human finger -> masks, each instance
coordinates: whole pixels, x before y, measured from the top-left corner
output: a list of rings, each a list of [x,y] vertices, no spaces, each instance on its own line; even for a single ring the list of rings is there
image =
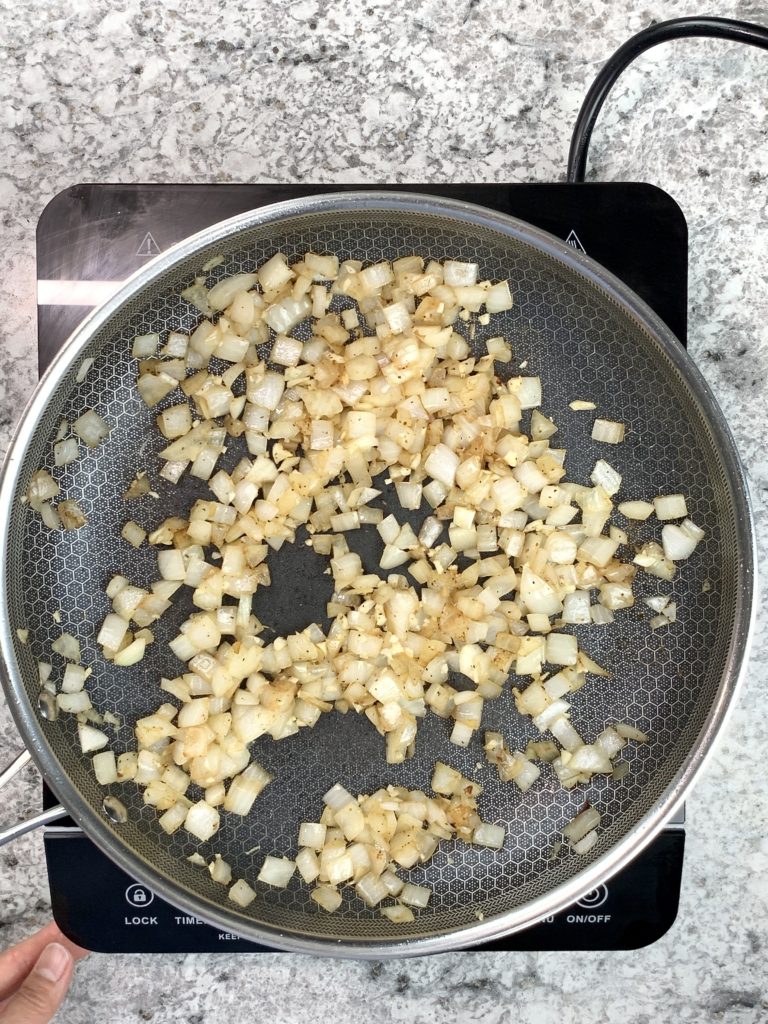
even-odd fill
[[[0,1024],[48,1024],[64,1001],[74,969],[74,957],[62,943],[54,942],[46,945],[30,971],[17,990],[6,1003],[0,1015]]]

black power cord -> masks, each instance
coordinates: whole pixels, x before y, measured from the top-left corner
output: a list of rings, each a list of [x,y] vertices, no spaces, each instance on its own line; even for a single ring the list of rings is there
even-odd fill
[[[703,16],[673,19],[653,25],[632,37],[613,54],[602,68],[593,83],[580,109],[572,136],[568,159],[567,180],[571,182],[584,182],[588,150],[593,129],[601,108],[611,89],[623,71],[640,54],[660,43],[680,38],[695,37],[720,38],[768,49],[768,28],[736,20]]]

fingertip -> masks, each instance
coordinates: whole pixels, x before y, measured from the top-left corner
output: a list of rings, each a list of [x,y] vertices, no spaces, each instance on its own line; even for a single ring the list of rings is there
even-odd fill
[[[44,948],[33,968],[33,973],[54,984],[58,983],[73,966],[73,956],[65,946],[58,942],[51,942]]]
[[[3,1007],[1,1021],[5,1024],[48,1024],[63,1003],[67,993],[73,970],[73,957],[63,944],[54,941],[47,943],[19,987]]]
[[[62,932],[56,922],[51,922],[49,926],[46,926],[45,933],[50,930],[50,934],[45,936],[50,941],[54,941],[58,942],[66,948],[76,962],[88,956],[91,951],[78,945]]]

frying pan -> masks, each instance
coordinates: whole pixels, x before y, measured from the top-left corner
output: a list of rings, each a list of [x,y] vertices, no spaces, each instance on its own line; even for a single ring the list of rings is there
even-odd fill
[[[745,479],[730,432],[706,383],[671,332],[639,298],[593,260],[523,222],[467,203],[404,193],[363,192],[322,195],[262,208],[209,228],[158,256],[77,329],[40,382],[10,447],[1,480],[0,637],[5,694],[26,747],[64,807],[112,861],[168,901],[215,926],[276,948],[327,955],[385,957],[428,953],[466,947],[518,930],[568,906],[627,863],[658,833],[701,769],[731,705],[746,661],[754,604],[754,541]],[[611,722],[628,721],[649,733],[650,741],[628,747],[629,774],[618,783],[603,775],[569,792],[546,770],[528,794],[500,781],[481,753],[483,730],[501,730],[512,749],[535,737],[532,723],[516,713],[510,690],[486,704],[482,729],[467,750],[449,744],[449,724],[431,714],[420,724],[415,757],[399,766],[386,765],[383,742],[363,716],[324,714],[316,726],[284,741],[257,740],[253,755],[277,776],[246,819],[223,814],[222,828],[202,852],[221,852],[236,876],[254,880],[265,854],[295,856],[298,822],[318,818],[323,791],[338,781],[357,794],[391,783],[426,789],[438,758],[483,782],[481,817],[505,825],[509,838],[500,852],[449,842],[407,877],[434,889],[430,905],[412,924],[395,926],[346,891],[341,910],[330,915],[316,907],[298,876],[284,891],[258,885],[258,898],[243,911],[187,857],[200,845],[182,830],[167,838],[133,782],[109,787],[127,808],[127,821],[112,821],[69,715],[50,722],[40,714],[37,660],[54,660],[54,680],[62,674],[50,645],[63,628],[79,637],[94,707],[116,713],[124,722],[113,746],[117,753],[135,747],[131,723],[160,704],[159,677],[180,671],[166,644],[190,609],[181,601],[153,627],[157,639],[140,664],[119,670],[102,660],[94,639],[108,606],[104,584],[118,570],[144,586],[157,576],[154,553],[127,547],[118,534],[127,517],[151,527],[168,515],[183,513],[207,486],[191,479],[174,488],[157,477],[157,452],[163,443],[135,389],[136,369],[129,344],[136,333],[192,330],[200,315],[178,295],[212,256],[224,256],[211,280],[250,269],[279,249],[293,259],[310,250],[372,262],[413,254],[478,262],[482,279],[509,278],[516,303],[486,330],[511,340],[516,358],[509,372],[539,374],[544,386],[543,410],[559,424],[569,479],[586,483],[596,458],[608,458],[623,475],[621,499],[684,491],[691,516],[707,535],[671,586],[640,573],[635,584],[638,597],[673,592],[679,621],[665,630],[650,631],[641,601],[609,625],[579,630],[580,644],[613,673],[572,695],[572,722],[588,740]],[[56,474],[65,496],[78,497],[90,521],[81,531],[51,532],[20,501],[34,470],[52,464],[52,443],[61,418],[73,420],[89,406],[113,425],[108,440]],[[289,631],[323,619],[329,579],[300,542],[270,556],[273,584],[256,600],[255,612],[274,630]],[[599,842],[587,857],[554,852],[553,842],[587,799],[603,813]],[[569,409],[574,398],[594,401],[600,416],[627,424],[627,440],[610,452],[590,439],[592,414]],[[139,467],[147,469],[161,497],[126,504],[121,495]],[[637,528],[633,541],[658,537],[658,522]],[[96,360],[82,384],[74,378],[85,357]],[[16,636],[19,627],[30,630],[26,645]],[[482,327],[473,344],[484,351]]]

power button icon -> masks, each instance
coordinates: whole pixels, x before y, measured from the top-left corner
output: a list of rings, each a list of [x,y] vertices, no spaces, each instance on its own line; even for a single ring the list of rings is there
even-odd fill
[[[577,902],[577,906],[588,909],[594,909],[601,906],[607,901],[609,893],[606,885],[602,884],[591,890]]]
[[[147,887],[138,883],[134,883],[127,888],[125,892],[125,898],[128,904],[137,908],[144,908],[149,906],[154,900],[154,893]]]

